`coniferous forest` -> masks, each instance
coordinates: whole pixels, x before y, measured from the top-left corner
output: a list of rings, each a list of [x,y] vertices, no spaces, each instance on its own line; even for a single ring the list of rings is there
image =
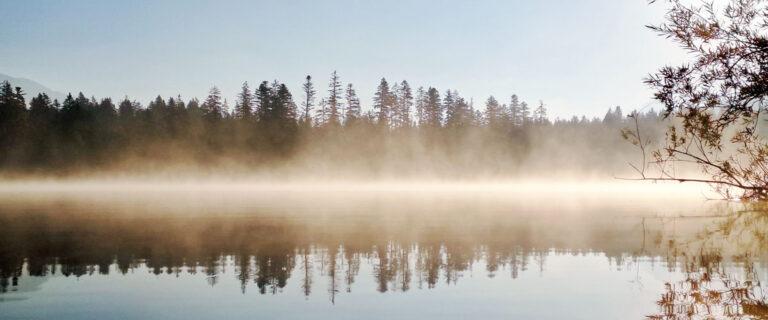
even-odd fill
[[[355,176],[410,176],[455,177],[528,175],[550,173],[605,171],[606,167],[623,170],[634,151],[619,135],[628,122],[620,107],[609,108],[604,118],[573,117],[569,119],[550,119],[544,102],[529,103],[514,94],[502,99],[491,96],[481,103],[462,97],[458,91],[411,86],[407,81],[391,82],[381,79],[370,105],[360,100],[352,83],[344,84],[335,71],[325,85],[316,85],[313,77],[307,76],[299,94],[292,93],[284,83],[264,81],[255,86],[245,82],[233,105],[214,86],[203,99],[158,96],[147,104],[125,97],[119,99],[90,97],[83,93],[69,94],[64,101],[53,100],[43,93],[33,97],[26,96],[23,89],[5,81],[0,88],[0,165],[5,174],[33,173],[52,174],[101,173],[119,169],[123,172],[191,171],[200,172],[261,172],[267,168],[271,174]],[[662,114],[647,110],[638,114],[638,119],[653,132],[661,132],[664,127]]]

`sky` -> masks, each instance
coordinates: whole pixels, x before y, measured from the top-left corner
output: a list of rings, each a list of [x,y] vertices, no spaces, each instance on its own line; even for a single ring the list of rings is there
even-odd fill
[[[522,1],[500,0],[387,1],[339,0],[232,1],[156,0],[112,1],[0,0],[0,73],[32,79],[60,92],[83,92],[88,96],[122,98],[126,95],[145,104],[156,95],[204,98],[211,86],[217,85],[231,104],[245,80],[253,87],[262,81],[276,79],[287,84],[298,101],[302,98],[301,85],[306,75],[312,75],[319,93],[324,97],[331,71],[337,70],[343,83],[354,84],[366,109],[370,108],[373,92],[383,76],[390,82],[406,80],[414,87],[435,87],[441,92],[452,88],[481,108],[490,94],[506,104],[514,93],[533,106],[543,101],[552,117],[568,118],[572,115],[602,116],[608,108],[619,105],[626,110],[653,107],[652,91],[642,83],[643,78],[664,65],[684,62],[686,55],[670,41],[647,29],[644,25],[661,23],[666,9],[664,2],[650,4],[645,0]]]

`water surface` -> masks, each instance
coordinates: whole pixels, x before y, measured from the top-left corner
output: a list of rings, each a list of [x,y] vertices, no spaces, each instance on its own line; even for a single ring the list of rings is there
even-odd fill
[[[239,318],[320,319],[464,319],[469,318],[624,319],[704,317],[746,319],[766,316],[764,288],[768,215],[740,204],[706,201],[702,197],[666,191],[645,193],[592,186],[596,189],[530,187],[414,188],[282,188],[229,186],[213,188],[154,189],[82,187],[72,188],[7,188],[0,191],[0,319],[137,319]]]

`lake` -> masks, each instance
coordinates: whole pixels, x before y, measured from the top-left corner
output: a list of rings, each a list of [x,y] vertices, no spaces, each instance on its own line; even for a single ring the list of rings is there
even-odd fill
[[[0,190],[0,319],[249,319],[254,318],[287,319],[526,319],[665,319],[692,318],[757,319],[768,316],[765,280],[768,276],[768,215],[759,207],[706,199],[700,192],[674,185],[628,187],[624,184],[486,184],[284,185],[225,183],[201,186],[193,183],[180,186],[82,184],[71,186],[56,184],[3,186]]]

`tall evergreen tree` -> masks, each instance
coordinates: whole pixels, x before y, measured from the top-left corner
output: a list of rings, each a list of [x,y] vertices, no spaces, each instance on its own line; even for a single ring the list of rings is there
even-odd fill
[[[540,101],[539,105],[534,111],[534,121],[535,123],[541,125],[550,123],[547,117],[547,111],[543,101]]]
[[[117,116],[117,111],[115,106],[112,102],[111,98],[103,98],[98,105],[96,110],[97,114],[97,117],[101,120],[111,119]]]
[[[445,118],[446,126],[451,126],[454,121],[457,114],[456,106],[457,98],[452,90],[448,89],[444,94],[443,101],[443,109],[445,113]]]
[[[340,124],[340,110],[342,107],[341,99],[341,95],[342,89],[338,74],[335,70],[331,76],[329,83],[328,90],[329,95],[327,99],[328,109],[328,115],[327,124],[335,126]]]
[[[244,82],[241,88],[241,91],[238,95],[238,99],[236,102],[235,110],[234,114],[235,118],[243,120],[248,120],[252,118],[253,114],[253,108],[254,98],[252,93],[249,87],[248,82]]]
[[[347,109],[346,107],[345,122],[346,125],[351,125],[357,122],[361,116],[361,108],[360,101],[358,97],[356,92],[351,83],[350,82],[347,86],[345,94]]]
[[[427,91],[426,96],[426,101],[424,106],[425,120],[425,126],[436,128],[442,126],[442,105],[440,99],[439,92],[434,88],[430,87]]]
[[[510,122],[513,126],[518,126],[522,125],[521,107],[518,96],[515,94],[513,94],[510,99],[509,110],[509,114],[508,118]]]
[[[393,123],[395,127],[401,128],[410,127],[411,125],[411,108],[413,105],[413,96],[411,88],[407,81],[403,80],[397,87],[395,94],[395,110],[393,118]]]
[[[304,99],[302,102],[302,109],[303,113],[301,119],[304,124],[311,124],[311,113],[314,106],[315,96],[316,92],[313,86],[310,75],[306,75],[306,80],[302,87],[304,94]]]
[[[117,111],[115,106],[112,102],[111,98],[104,98],[95,108],[95,114],[94,116],[95,124],[94,128],[96,143],[95,147],[101,152],[114,148],[114,141],[116,133],[116,128],[115,124],[117,119]]]
[[[32,98],[30,102],[30,107],[29,114],[30,112],[30,117],[34,117],[38,115],[47,114],[57,111],[53,108],[53,104],[48,95],[44,93],[39,93],[38,96]]]
[[[391,91],[388,83],[385,78],[382,78],[373,99],[373,107],[377,115],[377,121],[380,126],[385,127],[389,127],[391,124],[391,111],[393,103],[393,99]]]
[[[623,113],[620,107],[618,106],[617,106],[613,109],[609,108],[605,115],[603,119],[603,123],[605,124],[609,124],[613,125],[621,123],[623,119]]]
[[[64,156],[69,164],[74,164],[91,159],[93,155],[96,131],[93,124],[95,119],[93,109],[95,108],[82,92],[75,98],[69,93],[64,102],[60,113],[59,122],[63,141],[68,153]]]
[[[455,107],[455,116],[453,121],[452,126],[457,127],[467,127],[473,125],[475,121],[475,116],[474,111],[470,105],[461,97],[460,98],[456,92],[453,93],[456,98]]]
[[[203,114],[205,118],[212,121],[221,120],[223,116],[224,107],[220,90],[214,85],[210,90],[208,95],[201,106]]]
[[[455,128],[467,127],[473,124],[474,113],[469,104],[461,97],[457,91],[447,90],[443,102],[443,108],[446,109],[446,127]]]
[[[19,147],[26,125],[26,108],[22,90],[17,87],[15,91],[7,80],[0,84],[0,162],[7,161],[16,155],[13,154],[19,152]]]
[[[129,100],[130,99],[126,96],[120,103],[118,107],[118,115],[122,118],[130,118],[134,117],[137,110],[138,109],[134,108],[135,104]]]
[[[520,125],[525,125],[531,122],[531,113],[529,108],[526,102],[521,102],[520,105],[520,116],[519,114]]]
[[[427,99],[426,92],[422,86],[417,89],[416,100],[415,104],[416,112],[417,122],[419,126],[423,126],[426,122],[425,121],[426,118],[425,113],[425,107]]]
[[[159,95],[155,99],[148,104],[146,112],[146,116],[148,116],[150,125],[148,129],[152,132],[149,134],[156,135],[165,136],[169,132],[168,117],[168,108],[166,103],[164,99]]]
[[[272,101],[271,101],[273,94],[268,82],[263,80],[256,91],[255,96],[257,104],[257,108],[256,115],[259,122],[265,122],[270,118]]]
[[[284,124],[295,124],[296,120],[296,106],[293,100],[292,95],[286,85],[281,83],[279,84],[275,83],[276,87],[274,88],[275,96],[273,100],[272,114],[271,118]]]
[[[503,118],[503,110],[501,106],[494,96],[490,96],[486,102],[485,115],[485,120],[488,126],[493,127],[497,127],[501,125]]]
[[[58,111],[46,93],[41,93],[31,99],[28,119],[30,128],[32,128],[29,133],[28,138],[30,142],[31,152],[29,156],[32,165],[38,166],[46,164],[55,164],[54,159],[57,147],[57,135],[56,120]]]
[[[318,105],[318,109],[316,110],[315,121],[315,125],[318,126],[324,126],[327,122],[329,117],[328,116],[329,112],[328,111],[328,105],[327,100],[326,98],[322,98],[319,103]]]

